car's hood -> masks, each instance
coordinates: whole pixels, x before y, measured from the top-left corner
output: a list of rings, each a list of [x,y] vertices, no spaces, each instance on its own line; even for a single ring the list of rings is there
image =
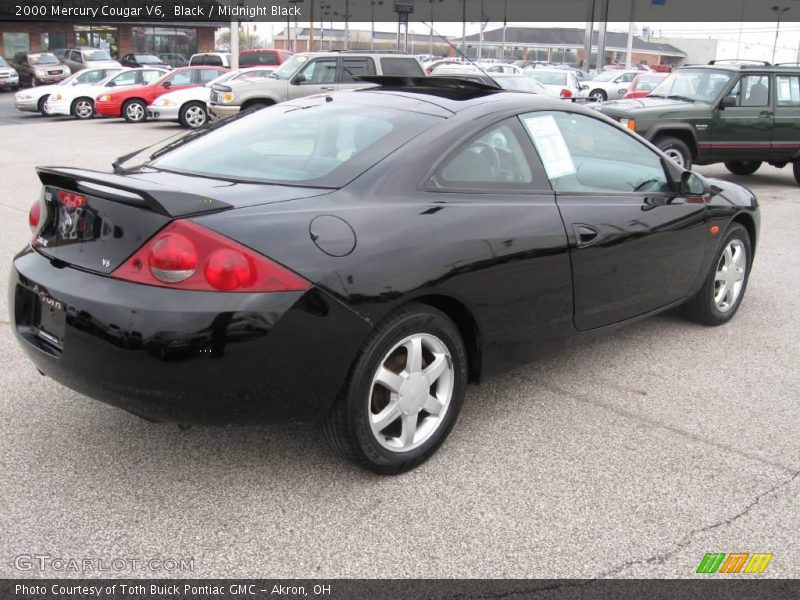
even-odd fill
[[[168,100],[180,104],[188,101],[195,100],[205,102],[209,102],[210,88],[203,86],[198,86],[174,91],[163,94],[158,97],[157,100]]]
[[[708,113],[710,105],[701,101],[691,102],[682,100],[647,96],[639,99],[624,99],[607,102],[595,107],[601,112],[613,117],[640,116],[657,118],[661,116],[672,116],[696,113]]]
[[[237,90],[256,86],[260,89],[283,89],[289,81],[270,78],[250,79],[244,77],[231,81],[227,81],[221,84],[214,84],[230,88],[233,90]]]

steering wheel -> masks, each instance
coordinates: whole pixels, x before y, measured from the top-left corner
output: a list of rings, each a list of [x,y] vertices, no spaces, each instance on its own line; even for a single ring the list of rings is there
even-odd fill
[[[478,154],[489,162],[492,169],[498,170],[500,166],[500,157],[496,149],[490,144],[483,142],[475,142],[472,147],[479,150]]]

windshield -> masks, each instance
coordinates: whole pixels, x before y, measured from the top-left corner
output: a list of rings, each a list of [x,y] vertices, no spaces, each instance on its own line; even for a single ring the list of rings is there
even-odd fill
[[[303,64],[309,60],[309,56],[299,55],[295,55],[291,57],[272,73],[272,76],[278,79],[287,80],[291,78],[294,74]]]
[[[493,75],[493,79],[503,88],[507,90],[521,91],[539,93],[546,93],[545,89],[539,82],[532,78],[525,76]]]
[[[567,81],[567,75],[565,72],[536,70],[530,73],[530,76],[534,78],[544,85],[566,85]]]
[[[671,74],[652,90],[649,96],[675,97],[692,101],[713,102],[719,98],[733,77],[735,73],[724,71],[714,71],[706,69],[682,69]]]
[[[638,76],[636,80],[635,89],[637,91],[643,91],[652,90],[657,84],[661,82],[664,78],[663,76],[654,76]]]
[[[142,55],[134,55],[135,61],[141,64],[161,64],[162,60],[156,56],[148,54]]]
[[[343,101],[325,102],[306,107],[279,105],[264,109],[231,122],[191,140],[152,162],[152,166],[170,171],[239,180],[327,187],[341,187],[389,154],[440,120],[433,116],[348,103]]]
[[[10,66],[8,64],[3,57],[0,57],[0,67],[6,67]]]
[[[85,61],[93,61],[112,60],[112,59],[108,51],[99,49],[94,49],[90,50],[85,50],[81,52]]]
[[[42,53],[40,54],[29,54],[28,56],[30,65],[34,65],[60,64],[56,56],[50,53]]]

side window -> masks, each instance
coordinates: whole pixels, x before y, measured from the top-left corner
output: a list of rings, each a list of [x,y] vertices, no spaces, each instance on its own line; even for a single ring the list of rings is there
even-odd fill
[[[626,73],[618,80],[621,82],[628,83],[632,82],[635,76],[635,74],[631,73]]]
[[[380,58],[382,74],[386,76],[406,76],[419,77],[426,76],[417,60],[412,58],[387,57],[387,58]]]
[[[82,53],[79,51],[74,51],[72,56],[73,60],[80,63],[84,62]]]
[[[370,58],[345,58],[343,61],[341,82],[345,83],[354,82],[358,76],[375,75],[375,66],[373,60]]]
[[[149,84],[154,83],[162,77],[164,73],[162,71],[152,70],[146,70],[141,73],[144,84]]]
[[[96,83],[102,79],[106,76],[104,71],[96,70],[92,71],[85,72],[76,78],[76,84],[92,84]]]
[[[305,79],[302,83],[307,84],[313,84],[334,83],[336,80],[336,75],[337,59],[320,59],[312,61],[305,65],[298,74],[302,74]]]
[[[222,73],[218,70],[214,69],[203,69],[199,71],[200,79],[200,83],[207,83],[212,80],[218,77]]]
[[[575,113],[543,111],[523,115],[521,119],[533,142],[554,190],[561,192],[647,192],[670,191],[670,187],[659,155],[649,149],[632,135],[598,119]]]
[[[115,86],[120,86],[131,85],[136,83],[136,79],[137,71],[127,71],[119,75],[112,80]]]
[[[514,189],[533,183],[533,175],[526,155],[508,120],[480,134],[458,150],[440,169],[435,176],[436,183],[443,187],[476,188],[480,187],[493,189],[502,188]]]
[[[193,71],[189,70],[186,71],[182,71],[175,74],[166,80],[173,86],[186,85],[190,85],[192,82],[192,75]]]
[[[764,107],[769,105],[769,75],[743,75],[731,91],[730,95],[735,97],[737,101],[736,106],[743,107]]]
[[[777,106],[788,107],[800,107],[800,77],[796,76],[777,76],[776,80],[777,96]]]

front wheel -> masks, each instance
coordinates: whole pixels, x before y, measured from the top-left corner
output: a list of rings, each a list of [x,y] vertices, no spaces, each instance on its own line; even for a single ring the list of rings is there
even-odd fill
[[[444,313],[430,306],[415,303],[402,308],[390,316],[373,331],[356,361],[347,384],[324,424],[324,433],[333,449],[360,466],[381,474],[398,474],[416,467],[432,456],[446,438],[458,417],[465,394],[467,360],[465,347],[457,327]]]
[[[762,164],[762,161],[725,161],[724,164],[727,169],[732,173],[738,175],[750,175],[756,172]]]
[[[179,123],[185,127],[193,129],[197,129],[206,124],[208,120],[208,116],[205,105],[204,103],[196,102],[191,102],[182,107],[179,114]]]
[[[655,145],[674,162],[680,167],[687,170],[691,169],[692,163],[692,155],[688,146],[680,139],[673,137],[664,137],[656,140]]]
[[[697,322],[708,325],[720,325],[730,320],[738,310],[745,293],[749,277],[752,254],[752,249],[750,237],[746,229],[738,223],[733,223],[728,229],[721,245],[715,256],[712,267],[699,293],[686,303],[685,308],[688,317]]]
[[[123,106],[122,111],[123,116],[127,122],[132,122],[136,123],[145,121],[147,117],[146,106],[142,100],[135,99],[127,101]]]
[[[47,101],[50,95],[43,95],[39,100],[37,106],[38,111],[43,115],[48,116],[52,113],[47,109]]]

